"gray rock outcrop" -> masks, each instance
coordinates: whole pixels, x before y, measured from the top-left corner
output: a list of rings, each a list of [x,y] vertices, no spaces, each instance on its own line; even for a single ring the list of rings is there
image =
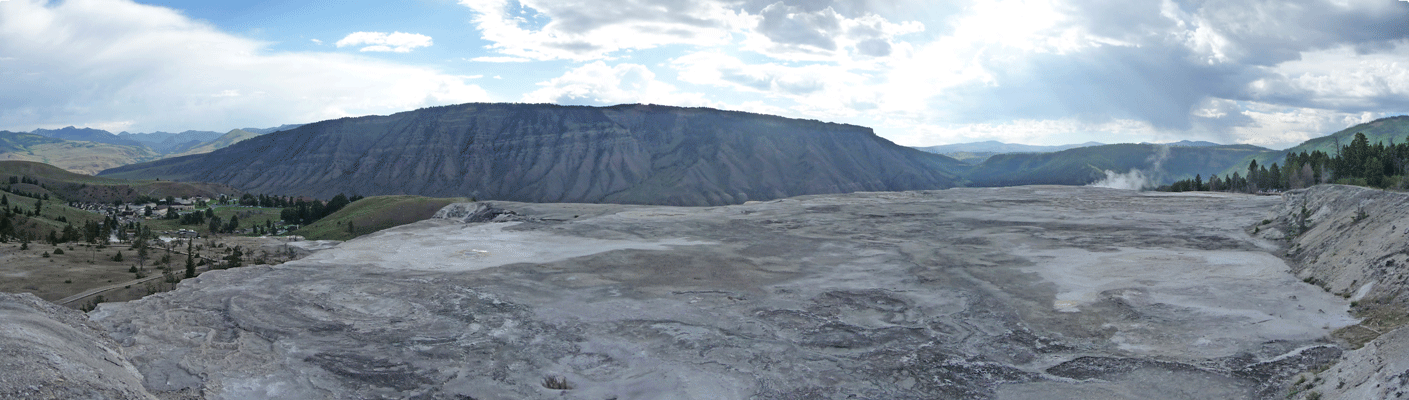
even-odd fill
[[[137,368],[128,361],[118,344],[110,339],[80,312],[47,302],[31,294],[16,294],[0,293],[0,399],[156,399],[144,389],[142,377]]]
[[[518,219],[516,212],[495,207],[492,203],[456,203],[447,206],[436,212],[431,218],[436,219],[446,219],[459,221],[465,223],[494,222],[505,222]]]

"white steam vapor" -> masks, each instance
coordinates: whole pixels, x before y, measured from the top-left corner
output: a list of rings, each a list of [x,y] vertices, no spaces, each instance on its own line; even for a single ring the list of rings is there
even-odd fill
[[[1109,170],[1105,170],[1105,178],[1092,183],[1086,186],[1131,190],[1144,190],[1158,187],[1160,177],[1164,175],[1162,165],[1167,159],[1169,155],[1169,147],[1164,145],[1155,145],[1156,151],[1145,160],[1150,166],[1147,171],[1133,168],[1125,173],[1119,173]]]

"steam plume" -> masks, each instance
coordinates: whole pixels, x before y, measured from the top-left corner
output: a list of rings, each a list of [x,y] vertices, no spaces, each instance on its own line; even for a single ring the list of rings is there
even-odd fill
[[[1105,170],[1105,178],[1087,185],[1088,186],[1132,190],[1144,190],[1158,187],[1159,180],[1164,174],[1162,164],[1169,158],[1169,146],[1163,145],[1155,145],[1155,151],[1145,161],[1151,166],[1146,170],[1134,168],[1125,173],[1117,173],[1111,170]]]

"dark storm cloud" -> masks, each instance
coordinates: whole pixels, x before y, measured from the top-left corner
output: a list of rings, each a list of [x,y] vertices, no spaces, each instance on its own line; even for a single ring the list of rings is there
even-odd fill
[[[1190,127],[1189,114],[1192,107],[1208,96],[1231,97],[1237,94],[1228,89],[1250,78],[1246,69],[1236,66],[1202,65],[1188,61],[1193,55],[1186,49],[1170,46],[1153,48],[1149,47],[1099,46],[1076,53],[1034,55],[1023,62],[989,65],[997,74],[998,85],[977,84],[962,87],[939,96],[935,109],[951,110],[946,117],[970,123],[1001,121],[1013,118],[1056,119],[1072,117],[1093,121],[1115,118],[1144,120],[1159,128],[1186,129]]]
[[[1266,66],[1299,58],[1302,51],[1323,49],[1341,45],[1350,45],[1367,49],[1382,48],[1390,42],[1409,37],[1409,3],[1401,1],[1361,2],[1362,7],[1345,7],[1326,0],[1288,1],[1263,1],[1188,2],[1180,6],[1186,9],[1195,8],[1194,12],[1212,29],[1226,37],[1231,43],[1232,56],[1242,64]]]
[[[1356,86],[1375,93],[1332,97],[1303,86],[1310,84],[1278,73],[1277,65],[1301,59],[1303,52],[1349,47],[1362,54],[1392,51],[1409,36],[1409,3],[1395,0],[1346,8],[1329,1],[1183,1],[1164,4],[1158,1],[1075,0],[1066,9],[1073,25],[1114,43],[1062,53],[1038,53],[1014,60],[1006,58],[984,64],[994,77],[992,83],[961,86],[936,97],[933,105],[946,119],[962,123],[1006,121],[1016,118],[1053,119],[1072,117],[1094,122],[1116,119],[1145,120],[1157,129],[1204,132],[1217,137],[1235,127],[1255,124],[1234,101],[1254,101],[1286,106],[1328,109],[1350,113],[1405,110],[1409,100],[1392,90],[1395,83],[1372,76]]]

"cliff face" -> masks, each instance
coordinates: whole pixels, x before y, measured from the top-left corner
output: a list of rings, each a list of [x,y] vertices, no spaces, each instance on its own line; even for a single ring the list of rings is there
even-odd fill
[[[225,183],[257,193],[330,197],[339,193],[368,195],[409,194],[539,202],[600,202],[681,205],[720,205],[809,194],[949,188],[957,183],[952,170],[962,167],[958,161],[893,144],[874,135],[869,128],[719,110],[633,105],[606,108],[503,104],[467,104],[418,110],[391,115],[331,120],[254,138],[208,154],[127,166],[104,171],[104,175],[126,178],[196,180]]]

